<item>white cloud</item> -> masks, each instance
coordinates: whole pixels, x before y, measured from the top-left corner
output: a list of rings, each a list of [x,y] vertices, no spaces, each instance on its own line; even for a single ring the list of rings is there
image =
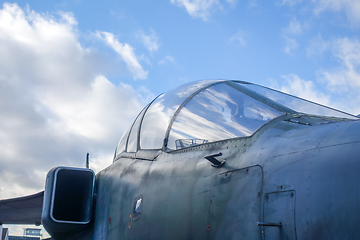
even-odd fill
[[[174,64],[176,63],[175,58],[169,55],[168,55],[166,56],[165,57],[165,58],[159,61],[158,64],[161,65],[167,65]]]
[[[247,35],[244,31],[238,30],[238,32],[233,35],[230,39],[231,42],[235,42],[233,41],[239,42],[242,46],[246,46],[246,43]]]
[[[150,52],[153,52],[158,50],[159,46],[159,38],[155,31],[152,29],[150,29],[150,33],[151,34],[147,35],[141,30],[136,33],[136,36]]]
[[[299,46],[298,41],[297,43],[296,39],[286,36],[284,36],[285,40],[285,43],[284,52],[291,55],[295,49],[297,49]]]
[[[284,81],[281,86],[276,86],[279,90],[292,94],[338,109],[357,115],[360,113],[360,40],[355,38],[340,38],[329,41],[324,41],[320,35],[315,38],[313,42],[307,50],[309,55],[320,54],[328,50],[338,64],[338,66],[330,69],[322,69],[318,70],[316,80],[315,82],[307,81],[303,80],[298,76],[294,74],[283,76]],[[318,87],[314,86],[316,82]]]
[[[60,11],[59,13],[63,19],[67,23],[70,25],[73,25],[74,26],[78,24],[78,23],[75,18],[73,13],[71,12],[64,12]]]
[[[258,0],[249,0],[249,7],[257,7],[258,5]]]
[[[51,87],[37,92],[36,96],[42,105],[38,112],[42,112],[42,108],[52,109],[52,114],[56,116],[56,119],[52,118],[48,123],[54,131],[64,135],[75,134],[90,140],[99,141],[104,141],[113,134],[113,129],[108,127],[115,124],[113,117],[120,118],[122,113],[118,112],[123,108],[120,105],[129,101],[127,104],[133,104],[138,105],[138,103],[131,101],[135,92],[130,85],[120,84],[117,88],[103,76],[99,75],[89,82],[89,89],[78,95],[65,97],[66,92],[59,92]]]
[[[291,7],[292,7],[300,3],[301,2],[303,1],[301,0],[281,0],[277,1],[277,4],[282,6],[283,5],[287,5]]]
[[[300,35],[302,32],[302,26],[300,22],[294,17],[290,22],[288,27],[283,30],[288,34],[296,35]]]
[[[293,95],[324,105],[329,105],[330,101],[329,97],[319,91],[316,87],[312,81],[308,81],[301,79],[298,75],[294,74],[290,74],[288,75],[283,75],[282,77],[283,79],[282,84],[279,89],[280,91]]]
[[[230,4],[231,7],[235,7],[237,3],[237,0],[224,0],[229,4]]]
[[[300,23],[294,16],[287,27],[282,29],[283,33],[283,36],[285,40],[284,52],[291,55],[292,53],[293,55],[294,50],[298,48],[299,46],[298,42],[295,38],[302,34],[303,30],[303,27],[301,23]]]
[[[118,41],[112,33],[106,32],[98,32],[97,31],[96,36],[102,40],[115,51],[117,52],[127,65],[128,70],[133,73],[133,77],[135,80],[138,79],[146,79],[149,71],[145,71],[140,64],[134,52],[134,49],[128,44],[127,43],[123,44]]]
[[[345,12],[350,22],[356,26],[360,26],[360,1],[358,0],[312,0],[315,4],[315,11],[314,9],[315,14],[319,14],[324,11],[328,10],[336,12],[342,11],[346,11]]]
[[[218,9],[223,9],[223,5],[218,1],[220,0],[171,0],[171,3],[180,7],[184,7],[189,14],[194,18],[200,18],[204,20],[205,21],[207,21],[210,16],[212,12]],[[226,0],[226,1],[231,7],[235,7],[237,1],[235,0]]]
[[[100,73],[102,60],[96,52],[85,48],[78,41],[75,17],[68,13],[60,13],[59,19],[53,16],[40,14],[30,10],[24,11],[16,4],[5,4],[0,10],[0,146],[0,179],[1,185],[0,198],[19,196],[36,192],[44,188],[45,175],[52,167],[60,165],[75,166],[79,167],[84,166],[86,152],[90,152],[91,158],[90,167],[93,162],[96,171],[111,163],[113,152],[122,133],[127,127],[144,104],[143,96],[149,96],[125,84],[114,85]],[[109,33],[105,33],[105,39],[116,47],[120,45]],[[124,56],[132,56],[131,47],[122,44]],[[137,73],[138,78],[145,75]]]
[[[194,18],[201,18],[206,21],[208,18],[210,14],[210,10],[215,7],[219,5],[219,4],[218,0],[192,0],[194,1],[188,0],[171,0],[171,3],[176,5],[180,7],[184,7],[190,15]]]
[[[355,87],[360,91],[360,39],[339,38],[331,42],[332,48],[331,50],[333,55],[341,65],[338,68],[330,70],[321,70],[319,73],[319,77],[327,83],[334,91],[336,90],[338,91],[343,89],[345,90],[349,90]]]
[[[328,50],[329,50],[330,46],[330,43],[323,40],[322,36],[320,34],[311,40],[309,45],[306,49],[306,52],[308,56],[321,55]]]

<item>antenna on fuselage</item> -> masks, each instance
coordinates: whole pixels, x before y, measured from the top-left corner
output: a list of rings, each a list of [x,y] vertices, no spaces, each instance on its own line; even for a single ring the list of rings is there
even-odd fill
[[[86,168],[89,169],[89,153],[87,153],[86,158]]]

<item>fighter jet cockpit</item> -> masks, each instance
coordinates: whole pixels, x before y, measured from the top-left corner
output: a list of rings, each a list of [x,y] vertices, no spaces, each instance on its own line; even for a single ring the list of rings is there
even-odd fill
[[[118,145],[115,156],[123,152],[133,153],[139,150],[148,150],[161,149],[168,152],[198,145],[227,139],[252,136],[263,125],[276,118],[289,114],[299,114],[303,113],[320,116],[345,119],[358,119],[357,117],[302,99],[258,85],[240,81],[210,80],[205,80],[185,84],[160,95],[142,110],[133,123],[124,134]]]

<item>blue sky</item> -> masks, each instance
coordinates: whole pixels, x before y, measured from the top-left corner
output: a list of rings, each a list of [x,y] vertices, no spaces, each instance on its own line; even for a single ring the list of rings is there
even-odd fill
[[[360,2],[356,0],[277,0],[273,1],[249,0],[225,0],[107,1],[40,1],[0,2],[0,165],[0,199],[34,193],[43,189],[46,173],[54,166],[63,165],[80,167],[84,165],[86,153],[90,152],[92,168],[97,172],[111,163],[113,152],[122,134],[143,106],[158,94],[184,83],[202,79],[236,79],[256,83],[305,98],[355,114],[360,114]]]
[[[176,86],[182,82],[213,78],[237,79],[269,85],[269,78],[282,82],[282,75],[297,74],[301,79],[314,82],[317,91],[327,92],[317,80],[319,72],[323,69],[330,71],[339,67],[339,60],[334,54],[331,46],[325,47],[338,39],[348,38],[352,41],[358,41],[360,21],[358,14],[359,4],[354,1],[341,1],[337,0],[325,1],[316,0],[312,1],[288,0],[278,1],[217,1],[213,0],[189,1],[172,1],[102,1],[67,1],[59,2],[51,1],[19,2],[19,7],[50,16],[56,21],[61,21],[61,14],[70,14],[77,23],[73,26],[79,42],[83,48],[93,49],[109,61],[101,72],[114,84],[121,82],[137,87],[143,86],[155,94]],[[149,72],[141,81],[133,81],[134,75],[126,71],[126,65],[113,50],[102,41],[94,36],[97,32],[107,32],[113,34],[117,41],[123,44],[128,43],[133,49],[136,56],[144,71]],[[157,45],[151,49],[143,43],[141,36],[149,37],[149,43]]]

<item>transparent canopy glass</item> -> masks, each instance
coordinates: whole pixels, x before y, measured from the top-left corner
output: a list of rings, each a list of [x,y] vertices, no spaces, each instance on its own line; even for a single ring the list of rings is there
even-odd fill
[[[249,136],[266,123],[275,118],[285,114],[300,113],[330,117],[352,119],[359,119],[358,117],[324,106],[274,90],[254,84],[238,81],[212,80],[205,80],[185,84],[167,92],[161,95],[152,102],[149,107],[145,107],[122,137],[117,148],[117,154],[124,151],[135,152],[141,149],[164,149],[170,151],[205,143],[233,138]]]
[[[163,145],[165,135],[169,124],[175,112],[182,103],[195,92],[205,86],[220,81],[218,80],[202,81],[192,82],[181,86],[167,92],[163,94],[154,101],[149,108],[146,113],[143,120],[140,133],[140,149],[161,149]]]
[[[142,110],[134,121],[128,128],[125,132],[120,140],[116,150],[116,155],[124,151],[131,152],[136,152],[137,141],[138,137],[138,129],[140,125],[141,124],[139,124],[148,105],[147,104]]]
[[[247,88],[282,105],[294,110],[297,112],[302,113],[313,115],[332,117],[344,118],[351,119],[359,119],[359,118],[350,114],[337,110],[303,99],[290,95],[268,88],[259,85],[248,83],[236,83]]]
[[[220,83],[204,90],[196,95],[187,103],[184,106],[176,117],[170,131],[168,143],[168,150],[173,150],[191,146],[203,143],[212,142],[225,139],[248,136],[252,135],[258,128],[274,118],[284,114],[228,85],[225,83]]]

